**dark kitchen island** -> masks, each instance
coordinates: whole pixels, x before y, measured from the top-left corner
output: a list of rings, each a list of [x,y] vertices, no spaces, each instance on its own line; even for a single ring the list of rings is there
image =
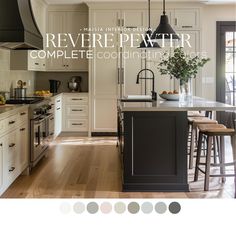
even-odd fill
[[[189,191],[187,169],[187,140],[188,132],[187,111],[205,111],[216,111],[235,110],[236,108],[228,105],[199,98],[195,98],[191,104],[179,105],[179,101],[164,101],[160,100],[153,102],[120,102],[118,108],[118,127],[119,145],[123,174],[123,191]]]

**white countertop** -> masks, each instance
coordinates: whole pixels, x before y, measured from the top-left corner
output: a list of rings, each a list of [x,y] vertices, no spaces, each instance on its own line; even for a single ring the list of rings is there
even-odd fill
[[[162,99],[152,102],[120,102],[120,108],[122,112],[131,111],[232,111],[236,110],[236,107],[222,103],[217,102],[204,99],[205,98],[194,97],[192,103],[186,104],[180,104],[179,101],[170,101],[160,100]]]

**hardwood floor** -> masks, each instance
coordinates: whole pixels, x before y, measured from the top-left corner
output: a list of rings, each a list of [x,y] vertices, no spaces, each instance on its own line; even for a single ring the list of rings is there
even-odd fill
[[[48,157],[41,160],[35,168],[30,176],[21,175],[10,187],[3,195],[2,198],[234,198],[234,185],[233,178],[228,178],[225,184],[221,184],[219,178],[211,178],[210,191],[206,192],[203,191],[203,176],[200,176],[200,181],[193,183],[193,169],[189,173],[190,192],[131,192],[125,193],[121,191],[121,174],[118,154],[118,150],[116,146],[116,138],[95,138],[63,137],[56,140],[50,147]]]

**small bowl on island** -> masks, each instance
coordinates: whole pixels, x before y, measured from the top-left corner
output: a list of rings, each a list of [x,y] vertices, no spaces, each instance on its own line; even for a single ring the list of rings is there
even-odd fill
[[[164,91],[160,94],[159,95],[162,99],[170,101],[178,101],[179,99],[179,93],[175,90],[172,92],[171,90],[170,92]]]

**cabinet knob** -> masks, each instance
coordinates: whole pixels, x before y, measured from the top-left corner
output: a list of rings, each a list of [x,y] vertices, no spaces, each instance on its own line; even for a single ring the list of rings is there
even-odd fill
[[[9,121],[9,125],[14,124],[16,122],[14,121]]]
[[[24,131],[25,129],[26,128],[21,128],[20,131]]]
[[[23,112],[19,114],[22,116],[27,114],[25,113],[27,112]]]
[[[0,143],[0,147],[4,146],[2,145],[4,144]]]

